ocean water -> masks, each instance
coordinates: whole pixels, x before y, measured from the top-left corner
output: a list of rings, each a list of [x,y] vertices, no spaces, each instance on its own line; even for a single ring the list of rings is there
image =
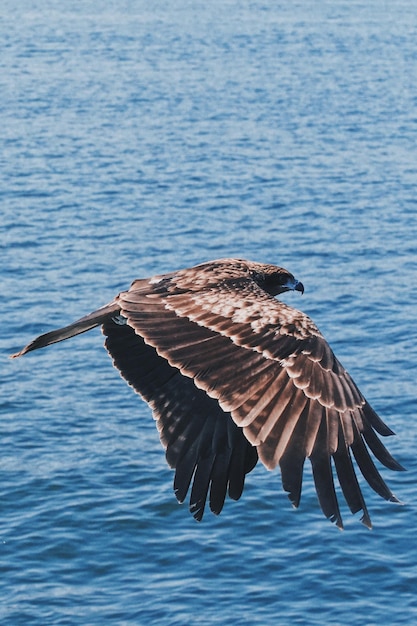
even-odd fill
[[[0,501],[0,624],[10,625],[254,625],[410,625],[417,621],[416,395],[417,209],[417,4],[358,0],[274,2],[200,1],[111,1],[3,0],[0,15],[0,195],[1,294]],[[223,256],[237,256],[284,265],[305,284],[305,295],[287,294],[284,300],[311,315],[373,406],[397,434],[385,443],[408,472],[381,472],[404,506],[387,503],[363,486],[374,526],[370,532],[343,506],[345,531],[340,532],[320,513],[307,463],[301,507],[294,511],[281,487],[279,474],[257,467],[249,476],[240,502],[227,501],[219,518],[207,513],[199,525],[173,497],[172,480],[149,408],[123,383],[106,355],[99,330],[12,362],[7,357],[38,334],[67,323],[105,303],[134,279]]]

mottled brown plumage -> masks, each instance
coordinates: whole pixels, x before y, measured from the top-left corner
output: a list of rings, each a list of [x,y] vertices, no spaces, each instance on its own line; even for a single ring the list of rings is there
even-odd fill
[[[246,475],[256,464],[258,457],[269,470],[280,466],[283,486],[294,506],[299,505],[304,461],[310,458],[318,498],[324,514],[339,526],[343,526],[334,484],[332,459],[342,491],[352,513],[362,511],[362,523],[371,528],[370,518],[355,472],[352,456],[371,487],[385,499],[398,502],[382,478],[372,460],[370,451],[386,466],[394,470],[402,469],[376,436],[393,434],[372,409],[309,317],[273,297],[289,289],[303,291],[303,286],[287,270],[275,266],[236,259],[221,259],[169,274],[134,281],[129,290],[121,293],[109,304],[65,328],[38,337],[14,357],[102,325],[106,347],[121,374],[152,408],[169,465],[175,469],[174,490],[179,501],[183,502],[191,484],[190,509],[198,521],[202,518],[207,496],[213,513],[221,513],[227,491],[234,500],[241,496]]]

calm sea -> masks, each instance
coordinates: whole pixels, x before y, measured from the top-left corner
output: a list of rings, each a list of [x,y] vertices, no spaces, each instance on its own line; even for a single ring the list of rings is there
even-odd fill
[[[417,208],[417,3],[406,1],[354,0],[277,2],[224,0],[112,1],[2,0],[0,12],[0,246],[1,325],[0,470],[0,623],[8,626],[261,625],[410,625],[417,622],[416,396]],[[382,474],[405,506],[388,504],[363,486],[375,528],[370,533],[343,507],[346,530],[340,533],[319,511],[308,466],[300,510],[292,510],[276,472],[268,473],[260,466],[249,476],[242,500],[228,502],[218,519],[208,512],[198,525],[172,495],[172,472],[167,468],[150,410],[121,380],[103,349],[99,330],[13,362],[7,357],[38,334],[67,323],[105,303],[133,279],[224,256],[237,256],[284,265],[305,283],[306,295],[288,294],[285,301],[310,313],[377,412],[398,434],[386,443],[408,472]]]

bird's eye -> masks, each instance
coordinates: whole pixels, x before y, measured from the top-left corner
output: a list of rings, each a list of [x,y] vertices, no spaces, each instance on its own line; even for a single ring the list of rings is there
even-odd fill
[[[271,276],[271,282],[272,280],[275,284],[282,285],[287,283],[290,277],[289,275],[281,272],[277,272]]]

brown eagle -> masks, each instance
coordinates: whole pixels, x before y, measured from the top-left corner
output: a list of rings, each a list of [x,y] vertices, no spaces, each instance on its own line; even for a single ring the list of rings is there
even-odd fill
[[[197,520],[202,519],[207,497],[213,514],[221,513],[227,492],[232,499],[240,499],[246,475],[255,467],[258,457],[268,470],[280,466],[283,487],[295,508],[300,503],[304,460],[309,457],[319,502],[325,516],[343,528],[334,482],[332,459],[342,492],[352,513],[362,511],[361,521],[371,529],[371,522],[354,467],[352,455],[369,485],[386,500],[400,502],[385,483],[372,460],[370,452],[387,467],[393,470],[403,469],[382,444],[377,434],[385,436],[393,434],[370,406],[310,318],[273,297],[289,290],[304,291],[303,284],[284,268],[240,259],[221,259],[151,278],[135,280],[127,291],[121,292],[112,302],[66,327],[41,335],[12,357],[61,341],[102,325],[106,347],[120,373],[151,407],[170,468],[175,468],[174,489],[178,502],[183,502],[191,485],[190,510]]]

